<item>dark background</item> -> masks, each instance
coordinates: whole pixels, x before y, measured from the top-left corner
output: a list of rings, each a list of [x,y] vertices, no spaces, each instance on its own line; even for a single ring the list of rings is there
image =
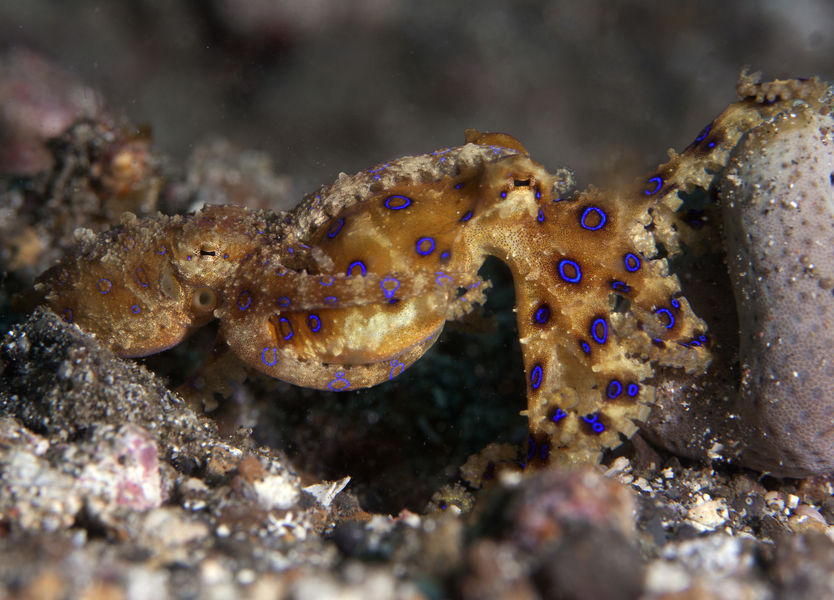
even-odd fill
[[[299,190],[308,191],[333,179],[340,171],[353,172],[394,157],[462,143],[464,127],[503,131],[516,135],[549,169],[563,165],[575,168],[580,185],[639,175],[664,160],[667,147],[682,148],[732,99],[739,69],[747,63],[767,77],[834,76],[832,31],[834,4],[824,0],[664,2],[558,1],[432,0],[228,0],[38,1],[16,2],[0,2],[0,41],[6,46],[23,44],[40,51],[103,92],[113,110],[123,111],[134,123],[151,124],[157,149],[180,161],[198,141],[220,134],[241,146],[264,149],[274,157],[277,171],[294,176]]]

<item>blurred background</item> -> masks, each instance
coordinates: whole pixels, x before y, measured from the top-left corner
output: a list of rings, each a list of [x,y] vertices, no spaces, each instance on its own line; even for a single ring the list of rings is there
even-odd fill
[[[667,147],[682,149],[733,97],[739,69],[747,63],[767,77],[834,76],[834,3],[823,0],[713,0],[692,2],[531,0],[509,3],[496,0],[352,0],[125,0],[120,2],[39,0],[16,2],[0,2],[0,42],[6,48],[33,48],[103,94],[110,109],[151,127],[156,148],[176,160],[183,160],[197,143],[219,134],[241,147],[265,150],[274,158],[277,172],[292,175],[300,194],[330,181],[341,171],[351,173],[388,159],[461,143],[465,127],[507,132],[519,138],[539,161],[549,167],[568,166],[575,169],[580,185],[634,177],[663,161]]]

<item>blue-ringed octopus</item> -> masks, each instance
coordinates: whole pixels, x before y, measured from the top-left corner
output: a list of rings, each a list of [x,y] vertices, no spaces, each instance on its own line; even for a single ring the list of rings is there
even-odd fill
[[[616,446],[648,418],[659,388],[667,399],[683,395],[663,385],[707,377],[715,351],[709,324],[694,313],[675,271],[676,258],[710,244],[691,220],[693,198],[706,198],[712,212],[723,211],[728,254],[741,314],[741,359],[752,374],[743,378],[738,397],[754,406],[769,401],[773,382],[788,379],[792,362],[782,357],[775,366],[757,346],[762,340],[833,345],[829,325],[764,327],[756,317],[795,301],[793,289],[774,300],[759,291],[760,264],[770,264],[755,244],[760,235],[793,251],[790,240],[778,238],[778,227],[751,218],[742,204],[771,202],[755,182],[777,168],[783,151],[804,128],[819,129],[818,142],[830,143],[827,89],[816,80],[760,83],[743,76],[739,99],[712,121],[685,150],[626,188],[572,191],[567,170],[548,171],[511,135],[466,130],[466,144],[382,163],[317,190],[290,212],[278,213],[229,205],[207,206],[191,215],[139,218],[127,212],[116,228],[83,241],[77,251],[39,277],[35,290],[49,307],[124,357],[140,357],[171,348],[196,328],[218,318],[220,342],[251,368],[294,384],[331,391],[349,391],[379,384],[398,376],[434,344],[447,320],[460,318],[484,300],[489,283],[478,275],[486,256],[494,256],[508,264],[514,281],[517,321],[525,371],[530,438],[527,463],[577,463],[597,461],[604,449]],[[776,288],[802,278],[805,311],[831,308],[831,245],[796,256],[798,267],[769,278]],[[827,359],[798,375],[790,406],[815,394],[828,394],[833,374]],[[831,191],[826,187],[827,222],[814,224],[826,232],[800,234],[812,237],[831,233]],[[693,393],[683,399],[709,406],[710,398]],[[828,178],[834,183],[834,167],[813,167]],[[789,191],[773,189],[782,202],[792,202]],[[749,464],[766,470],[772,463],[750,459]],[[808,169],[799,164],[796,177],[805,177]],[[794,218],[811,219],[799,208]],[[818,377],[812,388],[806,377]]]

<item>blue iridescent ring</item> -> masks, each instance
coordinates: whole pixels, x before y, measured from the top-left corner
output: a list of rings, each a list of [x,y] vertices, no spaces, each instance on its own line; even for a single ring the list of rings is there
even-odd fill
[[[641,260],[636,254],[632,253],[627,253],[624,257],[624,262],[626,270],[630,272],[635,272],[639,270],[641,266]]]
[[[237,300],[237,304],[240,310],[246,310],[251,304],[252,299],[251,294],[247,290],[243,290],[239,295]]]
[[[605,224],[607,220],[606,213],[600,208],[593,206],[589,206],[584,210],[580,219],[580,224],[585,230],[595,231],[601,229]],[[587,223],[586,219],[593,214],[597,215],[598,219],[598,223],[592,226]]]
[[[607,323],[604,318],[599,317],[593,321],[590,329],[592,337],[596,343],[603,344],[606,342],[608,333],[607,327]]]
[[[622,384],[617,379],[612,379],[609,383],[606,390],[606,394],[609,399],[616,399],[622,392]]]
[[[389,372],[389,380],[393,379],[402,373],[405,369],[405,364],[401,362],[394,358],[391,363],[391,368]]]
[[[536,365],[533,369],[530,377],[531,385],[533,390],[537,390],[540,386],[542,382],[543,376],[543,369],[541,365]]]
[[[547,323],[549,321],[551,312],[549,306],[546,304],[541,304],[534,314],[534,321],[538,324],[542,325]]]
[[[340,218],[335,222],[328,228],[327,235],[328,238],[334,238],[340,231],[344,224],[344,218]]]
[[[415,247],[417,253],[423,256],[427,256],[433,252],[435,248],[435,242],[433,238],[429,237],[422,237],[417,240]]]
[[[138,267],[135,271],[135,277],[140,286],[145,287],[149,287],[149,280],[145,271],[142,267]]]
[[[367,271],[365,264],[361,261],[358,260],[351,263],[348,267],[346,275],[351,276],[353,275],[353,269],[358,268],[361,272],[361,276],[363,277],[366,275]]]
[[[569,259],[561,259],[558,265],[559,276],[565,281],[571,283],[577,283],[581,281],[582,275],[580,267],[577,262]],[[573,273],[572,275],[565,269],[573,269]]]
[[[262,362],[268,366],[275,366],[278,361],[278,347],[265,347],[262,352],[262,357],[261,355]]]
[[[285,317],[281,317],[279,320],[279,331],[282,336],[284,340],[288,340],[292,338],[294,334],[292,323]]]
[[[626,389],[626,395],[632,398],[637,396],[639,392],[639,385],[636,383],[629,383]]]
[[[328,387],[330,390],[335,392],[342,391],[351,386],[348,380],[344,378],[344,372],[337,372],[333,380],[328,383]]]
[[[598,414],[594,413],[582,417],[583,421],[589,424],[592,428],[595,433],[601,433],[605,430],[605,426],[600,422]]]
[[[654,313],[658,315],[663,315],[668,318],[669,322],[665,327],[668,329],[672,329],[675,323],[675,318],[673,314],[669,309],[665,308],[658,308]]]
[[[653,195],[661,189],[663,185],[663,180],[660,176],[656,176],[649,179],[647,183],[648,184],[644,192],[647,195]]]
[[[411,199],[405,196],[401,195],[392,195],[387,197],[384,203],[385,207],[391,210],[399,210],[403,209],[407,207],[411,204]]]
[[[315,314],[310,314],[308,317],[308,326],[313,333],[318,332],[321,328],[321,321],[319,317]]]
[[[380,282],[380,286],[383,291],[386,298],[391,299],[399,288],[401,283],[395,278],[391,277],[387,277]]]
[[[704,128],[695,139],[694,142],[696,143],[701,141],[706,138],[706,137],[710,131],[712,126],[712,122],[705,127]]]

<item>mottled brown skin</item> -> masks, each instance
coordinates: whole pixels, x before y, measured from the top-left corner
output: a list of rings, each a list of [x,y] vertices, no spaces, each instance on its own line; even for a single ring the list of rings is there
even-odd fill
[[[656,376],[703,375],[711,359],[705,323],[694,315],[666,261],[698,237],[677,214],[683,195],[710,188],[743,134],[785,108],[784,92],[798,87],[774,85],[775,101],[763,104],[754,97],[730,106],[686,150],[628,188],[567,193],[566,175],[549,173],[511,136],[467,131],[467,145],[385,163],[323,188],[289,213],[276,214],[229,206],[207,207],[191,216],[139,220],[127,215],[121,227],[87,242],[80,253],[42,275],[38,284],[47,304],[125,356],[143,356],[177,344],[190,330],[218,317],[221,338],[242,361],[262,372],[298,385],[339,391],[371,386],[397,376],[433,344],[446,321],[467,313],[486,287],[477,272],[487,255],[496,256],[508,264],[515,283],[517,321],[527,380],[531,462],[589,462],[634,432],[654,401]]]

